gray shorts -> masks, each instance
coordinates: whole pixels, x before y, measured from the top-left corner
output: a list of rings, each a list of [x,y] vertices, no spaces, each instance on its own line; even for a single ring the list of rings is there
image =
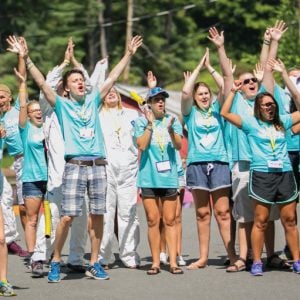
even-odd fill
[[[187,185],[190,189],[196,189],[205,190],[211,192],[221,189],[226,188],[231,186],[231,176],[229,166],[227,163],[217,162],[199,162],[197,163],[193,163],[189,165],[188,164],[186,177]]]
[[[106,191],[107,187],[106,170],[105,165],[95,166],[82,166],[70,163],[66,163],[63,178],[62,190],[63,194],[62,207],[62,215],[69,216],[82,216],[82,206],[85,199],[86,191],[89,198],[89,209],[91,214],[98,215],[103,215],[106,211]]]

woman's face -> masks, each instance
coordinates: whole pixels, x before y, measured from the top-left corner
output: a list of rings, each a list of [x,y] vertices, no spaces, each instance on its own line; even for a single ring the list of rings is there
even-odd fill
[[[264,96],[261,100],[259,105],[261,106],[259,107],[261,115],[263,119],[263,121],[270,121],[274,120],[276,109],[276,104],[273,99],[269,96]]]
[[[34,103],[30,105],[29,105],[27,109],[28,117],[32,124],[33,124],[38,127],[41,127],[43,123],[42,112],[38,103]]]
[[[242,81],[242,85],[241,90],[243,93],[246,99],[250,99],[255,97],[257,95],[258,89],[258,82],[254,75],[250,73],[243,73],[238,79]]]
[[[104,100],[106,104],[106,106],[110,108],[114,108],[118,106],[119,101],[119,97],[118,93],[115,88],[111,88],[109,92],[106,96]]]
[[[160,94],[157,95],[151,98],[150,106],[151,106],[152,111],[157,119],[164,116],[165,112],[165,97],[164,97]]]
[[[211,96],[210,92],[208,88],[204,86],[199,86],[196,91],[194,95],[194,99],[197,104],[198,107],[203,110],[207,110],[210,107],[211,103]]]

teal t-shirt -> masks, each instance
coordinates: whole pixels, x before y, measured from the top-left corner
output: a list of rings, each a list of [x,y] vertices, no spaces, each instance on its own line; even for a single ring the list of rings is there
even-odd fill
[[[194,105],[189,115],[183,116],[184,121],[188,129],[188,152],[187,163],[188,165],[195,162],[206,162],[215,161],[228,162],[228,159],[223,132],[224,131],[222,119],[220,115],[220,106],[218,101],[214,101],[208,111],[202,111]]]
[[[176,151],[176,161],[177,169],[178,177],[184,176],[185,174],[183,167],[182,162],[179,151],[177,149]]]
[[[93,93],[86,95],[84,100],[80,102],[71,99],[63,98],[57,95],[54,109],[57,115],[59,123],[61,127],[63,136],[65,143],[65,157],[86,156],[92,156],[105,158],[104,141],[98,114],[98,109],[101,103],[101,100],[99,91],[94,91]]]
[[[19,128],[24,150],[24,157],[22,173],[22,181],[24,182],[47,181],[47,166],[44,145],[44,136],[43,127],[37,127],[32,125],[28,120],[24,128]]]
[[[285,90],[280,87],[280,86],[276,84],[274,90],[274,96],[279,106],[279,113],[282,114],[290,114],[290,112],[291,98],[286,94]],[[293,134],[290,128],[286,133],[287,145],[288,152],[289,151],[300,151],[300,135],[298,134]]]
[[[20,110],[18,100],[16,104],[16,105],[12,107],[9,111],[6,112],[1,120],[2,125],[3,124],[6,131],[6,135],[4,139],[4,143],[5,142],[7,147],[8,153],[10,156],[14,156],[18,154],[22,154],[23,152],[23,147],[20,134],[19,127],[19,112]]]
[[[286,135],[285,136],[286,131],[292,126],[292,120],[291,115],[279,115],[285,130],[277,131],[274,126],[269,123],[261,121],[252,116],[244,117],[242,119],[242,129],[247,135],[250,147],[253,154],[251,163],[250,164],[250,169],[253,170],[263,172],[282,172],[291,171],[292,169],[287,150]],[[272,161],[282,161],[282,168],[276,168],[270,167],[269,162]]]
[[[153,124],[153,130],[150,143],[148,147],[141,154],[137,183],[137,187],[148,188],[178,188],[178,176],[176,160],[176,150],[173,145],[167,128],[172,117],[170,115],[166,114],[164,118],[160,120],[155,120]],[[135,120],[135,130],[134,137],[137,138],[143,135],[148,122],[145,117],[141,117]],[[175,118],[175,121],[172,127],[174,131],[182,136],[182,127],[177,118]],[[162,162],[165,162],[165,171],[159,171]]]

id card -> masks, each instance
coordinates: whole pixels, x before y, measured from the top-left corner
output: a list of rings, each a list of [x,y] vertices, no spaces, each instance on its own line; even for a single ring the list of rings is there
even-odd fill
[[[268,161],[268,166],[269,168],[282,169],[283,167],[283,162],[280,160],[276,160],[272,161]]]
[[[92,128],[84,128],[80,129],[80,137],[83,138],[90,138],[94,137],[94,129]]]
[[[157,170],[159,173],[162,172],[170,171],[171,169],[170,161],[169,160],[165,160],[167,161],[156,162],[156,166]]]
[[[206,147],[213,143],[215,140],[214,136],[212,134],[208,134],[200,140],[200,143],[205,147]]]

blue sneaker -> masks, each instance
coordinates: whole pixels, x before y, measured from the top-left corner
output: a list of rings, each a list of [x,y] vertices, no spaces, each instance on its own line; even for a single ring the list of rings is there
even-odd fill
[[[263,275],[263,271],[262,269],[263,265],[262,262],[254,262],[251,267],[251,269],[250,273],[255,276],[261,276]]]
[[[50,265],[50,270],[48,274],[48,282],[51,283],[55,283],[60,282],[60,262],[51,262]]]
[[[8,297],[15,296],[16,296],[16,294],[13,289],[12,285],[10,284],[6,281],[7,282],[3,281],[0,281],[0,296]]]
[[[300,260],[296,261],[293,263],[293,270],[296,274],[300,274]]]
[[[109,276],[102,267],[99,263],[94,263],[94,265],[89,265],[87,271],[86,270],[85,275],[91,278],[93,278],[99,280],[108,280],[109,278]]]

